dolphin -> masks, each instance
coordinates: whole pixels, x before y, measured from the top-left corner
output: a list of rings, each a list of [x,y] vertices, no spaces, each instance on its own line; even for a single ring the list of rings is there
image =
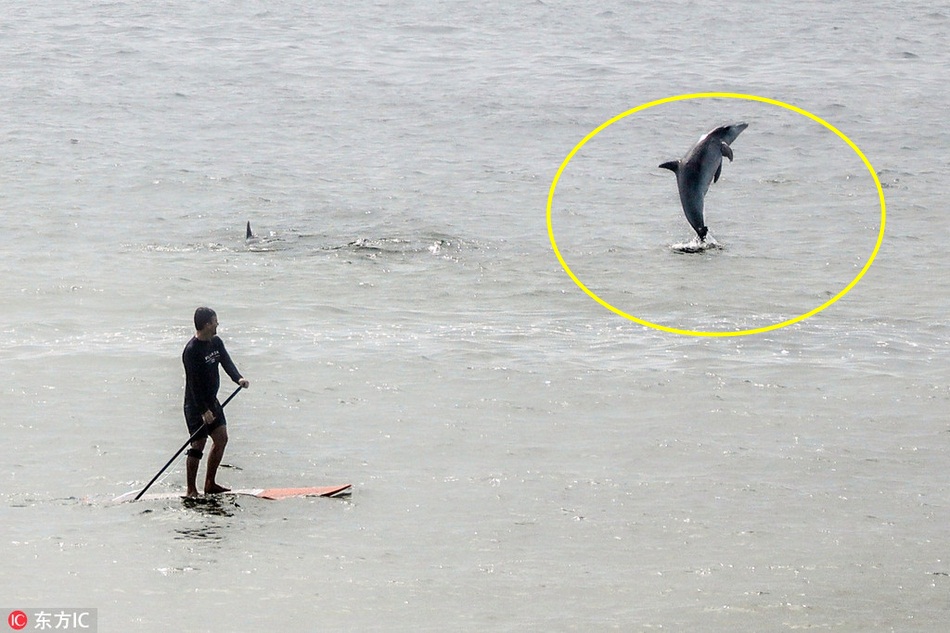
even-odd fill
[[[741,122],[735,124],[718,127],[701,137],[681,160],[664,162],[658,167],[671,170],[676,176],[680,199],[686,218],[703,243],[709,230],[704,223],[704,197],[711,183],[717,182],[721,173],[723,155],[732,161],[733,155],[730,145],[749,124]]]
[[[255,237],[252,231],[250,222],[248,220],[246,227],[246,240],[250,240],[254,238]]]

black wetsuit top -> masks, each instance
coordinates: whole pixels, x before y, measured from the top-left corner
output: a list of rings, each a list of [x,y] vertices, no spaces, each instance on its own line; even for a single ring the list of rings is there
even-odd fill
[[[236,384],[242,376],[228,354],[221,339],[215,336],[211,341],[201,341],[195,336],[186,344],[182,356],[186,378],[184,405],[186,412],[191,411],[199,416],[209,410],[217,412],[221,409],[216,399],[220,384],[219,363]]]

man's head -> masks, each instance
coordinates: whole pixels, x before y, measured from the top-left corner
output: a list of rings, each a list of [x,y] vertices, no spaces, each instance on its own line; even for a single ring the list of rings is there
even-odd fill
[[[210,336],[214,336],[218,325],[215,311],[206,307],[200,307],[196,309],[194,316],[194,324],[197,332]]]

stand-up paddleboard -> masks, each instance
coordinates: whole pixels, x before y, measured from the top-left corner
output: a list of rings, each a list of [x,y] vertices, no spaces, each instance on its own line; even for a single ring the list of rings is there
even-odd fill
[[[351,484],[334,486],[289,488],[245,489],[237,489],[222,493],[217,493],[203,496],[205,498],[240,495],[251,496],[264,499],[273,500],[295,497],[315,497],[338,498],[352,495],[352,488]],[[144,495],[138,500],[153,500],[185,498],[181,493],[153,493]],[[138,494],[139,490],[134,490],[116,497],[112,502],[119,503],[133,501]]]

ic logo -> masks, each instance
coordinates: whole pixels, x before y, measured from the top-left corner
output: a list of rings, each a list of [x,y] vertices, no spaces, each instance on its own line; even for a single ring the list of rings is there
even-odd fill
[[[22,630],[27,626],[28,622],[27,614],[19,610],[9,612],[8,619],[8,625],[15,630]]]

